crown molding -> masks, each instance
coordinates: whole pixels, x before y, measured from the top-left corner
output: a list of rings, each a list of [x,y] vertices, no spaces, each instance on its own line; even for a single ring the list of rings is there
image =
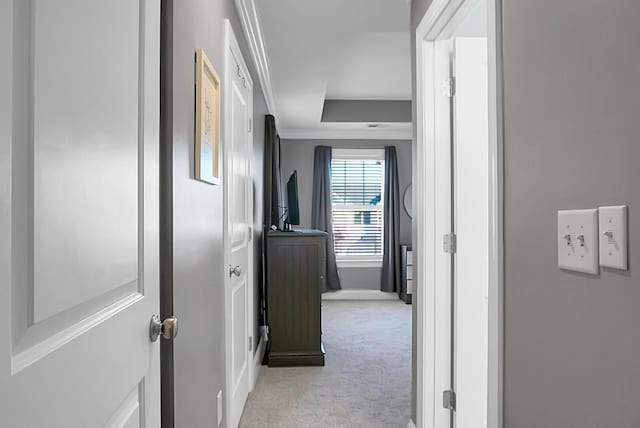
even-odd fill
[[[278,117],[276,113],[276,106],[274,94],[272,86],[271,71],[265,42],[259,18],[254,0],[235,0],[235,2],[245,37],[249,46],[253,62],[255,66],[262,89],[266,104],[268,113],[274,116],[276,121],[276,126],[278,126]]]
[[[412,129],[411,124],[406,124],[407,126],[388,128],[383,128],[345,129],[323,129],[319,128],[299,129],[290,129],[286,128],[278,130],[282,139],[316,139],[320,140],[325,139],[360,140],[412,140]]]

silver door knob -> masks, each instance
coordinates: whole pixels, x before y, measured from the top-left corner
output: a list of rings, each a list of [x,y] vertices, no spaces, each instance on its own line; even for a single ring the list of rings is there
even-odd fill
[[[229,276],[233,276],[234,275],[239,277],[241,275],[242,271],[241,267],[237,265],[236,267],[230,265],[229,268]]]
[[[150,327],[149,331],[150,339],[153,342],[157,341],[158,338],[161,334],[164,339],[168,340],[172,340],[177,336],[178,332],[178,319],[175,317],[167,317],[164,321],[160,321],[160,319],[157,315],[153,315],[150,322]]]

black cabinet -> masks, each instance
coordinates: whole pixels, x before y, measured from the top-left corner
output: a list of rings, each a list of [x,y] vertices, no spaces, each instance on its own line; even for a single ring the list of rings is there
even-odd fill
[[[321,341],[321,289],[325,279],[326,261],[326,232],[313,230],[288,232],[270,231],[267,235],[267,320],[269,328],[269,347],[268,362],[269,366],[324,366],[324,353]]]

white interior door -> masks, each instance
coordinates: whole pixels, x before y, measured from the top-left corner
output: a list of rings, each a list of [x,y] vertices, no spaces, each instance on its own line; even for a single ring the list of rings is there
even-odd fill
[[[0,1],[0,200],[0,324],[4,326],[0,347],[0,425],[7,427],[160,427],[159,345],[149,340],[149,321],[159,308],[158,239],[158,171],[160,2],[156,0]]]
[[[451,74],[451,40],[439,40],[434,43],[434,80],[437,89],[434,93],[434,158],[433,197],[435,209],[434,214],[435,235],[440,241],[444,235],[452,232],[453,203],[452,180],[452,133],[451,129],[452,113],[452,102],[448,90]],[[441,405],[442,391],[452,389],[452,313],[453,255],[441,249],[434,254],[433,280],[434,284],[433,306],[434,322],[434,341],[437,345],[434,350],[434,364],[437,369],[434,374],[434,391],[438,398],[433,414],[433,427],[448,428],[451,423],[451,412]]]
[[[453,49],[453,70],[455,78],[455,95],[453,99],[454,193],[454,228],[457,238],[454,275],[454,390],[456,394],[456,409],[454,417],[455,428],[471,428],[486,427],[487,413],[488,327],[489,206],[488,80],[487,55],[487,40],[483,38],[455,38]]]
[[[251,128],[252,112],[252,82],[236,40],[229,25],[227,27],[228,45],[225,70],[226,90],[223,96],[225,100],[225,174],[226,252],[229,268],[229,273],[226,292],[226,326],[227,390],[228,427],[237,427],[251,386],[253,355],[252,301],[253,287],[251,283],[252,275],[252,237],[251,228],[253,224],[252,192],[253,186],[250,168],[250,162],[253,141]]]

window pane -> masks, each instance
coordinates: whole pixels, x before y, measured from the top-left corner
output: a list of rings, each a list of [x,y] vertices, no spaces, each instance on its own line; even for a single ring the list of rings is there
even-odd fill
[[[378,256],[382,254],[383,224],[382,196],[384,187],[384,164],[383,160],[367,159],[333,159],[331,165],[332,194],[335,246],[336,256],[361,255],[374,255]]]
[[[382,211],[378,210],[334,210],[333,214],[334,226],[335,249],[337,255],[354,255],[373,254],[377,255],[382,254]]]
[[[383,186],[383,162],[378,160],[340,160],[339,159],[331,161],[332,196],[334,205],[377,205],[382,203],[381,198]]]

